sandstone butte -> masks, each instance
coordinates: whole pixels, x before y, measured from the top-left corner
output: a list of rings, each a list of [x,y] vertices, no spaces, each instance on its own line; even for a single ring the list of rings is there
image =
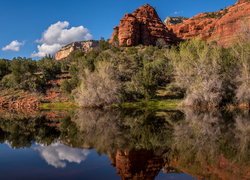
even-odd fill
[[[226,8],[217,12],[207,13],[202,13],[195,16],[191,18],[183,18],[179,17],[171,18],[167,18],[165,21],[166,27],[171,31],[179,38],[183,40],[190,39],[198,37],[209,42],[217,42],[217,44],[224,46],[229,46],[234,43],[239,36],[247,29],[250,30],[250,0],[240,0],[234,5]]]
[[[155,9],[147,4],[142,6],[134,11],[134,12],[130,14],[126,14],[121,20],[119,26],[115,27],[111,38],[109,43],[121,46],[135,46],[140,44],[145,45],[156,45],[157,42],[160,41],[164,43],[171,44],[176,43],[178,40],[176,36],[166,28],[166,27],[159,17]]]

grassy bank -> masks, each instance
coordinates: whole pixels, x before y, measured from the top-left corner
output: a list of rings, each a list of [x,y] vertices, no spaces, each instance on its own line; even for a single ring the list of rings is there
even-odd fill
[[[179,104],[180,104],[181,100],[151,100],[147,101],[129,102],[124,102],[126,103],[112,105],[111,107],[129,109],[138,109],[157,110],[170,110],[177,109]],[[75,104],[76,103],[68,102],[58,102],[54,103],[43,103],[38,107],[42,110],[46,110],[51,109],[57,110],[74,109],[80,107]]]
[[[53,103],[43,103],[39,105],[39,108],[42,110],[61,110],[74,109],[79,107],[75,104],[71,102],[55,102]]]
[[[170,110],[177,109],[181,101],[182,100],[174,100],[170,99],[172,100],[151,100],[147,101],[131,102],[126,102],[116,106],[119,107],[129,109],[139,109],[156,110]]]

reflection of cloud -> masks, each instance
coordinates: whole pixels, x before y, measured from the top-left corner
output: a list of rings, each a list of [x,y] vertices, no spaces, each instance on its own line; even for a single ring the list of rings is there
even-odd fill
[[[89,154],[88,150],[84,150],[76,148],[73,148],[59,143],[55,143],[48,146],[44,146],[40,145],[37,147],[35,147],[35,150],[39,151],[40,155],[45,159],[48,164],[53,166],[57,168],[62,168],[66,167],[67,162],[73,163],[71,162],[78,163],[78,164],[85,160],[88,154]]]

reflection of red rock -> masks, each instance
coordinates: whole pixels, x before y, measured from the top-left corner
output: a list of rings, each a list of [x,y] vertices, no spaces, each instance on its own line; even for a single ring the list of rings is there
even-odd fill
[[[158,174],[164,165],[164,159],[160,156],[154,155],[153,151],[141,150],[132,150],[130,151],[126,150],[124,151],[117,151],[115,155],[112,159],[113,164],[116,168],[119,174],[123,180],[131,179],[135,179],[150,180],[155,178]]]
[[[118,150],[115,154],[111,159],[112,163],[116,168],[118,173],[123,180],[132,179],[141,179],[150,180],[155,178],[162,169],[164,173],[171,173],[182,172],[190,175],[199,179],[204,179],[209,178],[225,180],[232,179],[239,179],[246,180],[250,179],[250,167],[246,164],[240,164],[233,162],[222,155],[214,159],[218,159],[214,163],[196,161],[191,163],[186,161],[185,157],[179,156],[177,157],[173,156],[170,160],[168,156],[164,158],[161,153],[161,155],[156,155],[153,151],[147,150]]]
[[[247,164],[243,164],[232,162],[232,160],[226,159],[224,155],[220,155],[220,156],[216,158],[215,157],[216,161],[211,161],[214,163],[209,163],[208,160],[204,162],[196,161],[192,163],[187,163],[186,159],[185,158],[180,156],[173,159],[167,164],[166,163],[165,168],[172,167],[179,169],[183,172],[191,175],[198,179],[207,179],[233,180],[238,180],[236,179],[245,180],[249,180],[250,178],[250,168]]]
[[[126,14],[120,22],[119,26],[114,28],[114,31],[112,36],[110,42],[114,44],[117,41],[120,46],[135,46],[140,44],[145,45],[156,45],[157,41],[160,40],[164,41],[166,43],[171,44],[177,41],[177,38],[170,32],[167,29],[160,19],[157,13],[154,8],[147,4],[139,8],[131,14]]]
[[[202,13],[193,17],[189,19],[180,19],[180,23],[170,23],[177,21],[172,21],[170,17],[166,22],[166,25],[168,29],[172,30],[179,38],[184,39],[189,39],[197,37],[209,41],[215,41],[220,45],[227,46],[231,44],[239,34],[242,30],[242,26],[246,26],[250,28],[250,0],[241,0],[233,6],[232,6],[220,11],[212,13]]]

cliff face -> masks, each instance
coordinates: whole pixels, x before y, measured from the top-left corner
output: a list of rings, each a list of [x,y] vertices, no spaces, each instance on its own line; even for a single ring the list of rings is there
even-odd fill
[[[188,19],[178,18],[168,18],[165,22],[168,29],[172,31],[178,37],[184,40],[193,38],[198,37],[209,42],[214,41],[223,46],[227,46],[233,43],[235,39],[239,36],[243,28],[250,28],[250,0],[239,0],[236,4],[225,9],[217,12],[209,13],[202,13]]]
[[[115,27],[114,30],[113,34],[110,41],[112,44],[119,43],[116,45],[123,46],[135,46],[140,44],[145,45],[156,45],[157,41],[162,41],[165,43],[170,44],[174,43],[178,40],[177,39],[174,34],[171,33],[165,26],[160,19],[157,13],[154,8],[147,4],[135,10],[132,14],[126,14],[122,19],[120,22],[119,26]]]
[[[81,42],[74,42],[65,46],[55,54],[55,59],[57,60],[61,60],[66,58],[73,52],[77,50],[82,50],[83,52],[87,52],[98,46],[98,41],[83,41]]]

